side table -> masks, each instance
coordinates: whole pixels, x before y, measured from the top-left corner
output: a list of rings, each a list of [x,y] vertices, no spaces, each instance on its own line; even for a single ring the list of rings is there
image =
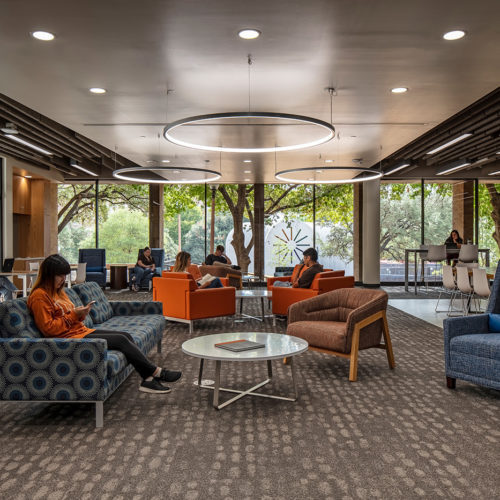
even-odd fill
[[[121,290],[127,287],[127,265],[110,265],[110,289]]]

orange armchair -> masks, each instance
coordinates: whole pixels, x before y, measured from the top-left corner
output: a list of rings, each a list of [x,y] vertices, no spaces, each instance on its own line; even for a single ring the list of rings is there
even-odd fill
[[[271,286],[272,296],[272,313],[276,315],[287,315],[288,307],[295,303],[324,293],[330,291],[343,288],[354,288],[354,276],[344,276],[344,271],[326,271],[316,275],[312,283],[310,288],[306,289],[302,288],[280,287]]]
[[[208,289],[199,289],[191,274],[185,273],[168,272],[166,277],[153,277],[153,300],[163,302],[163,314],[167,320],[189,323],[189,332],[193,333],[193,320],[232,315],[235,315],[235,288],[231,287]]]

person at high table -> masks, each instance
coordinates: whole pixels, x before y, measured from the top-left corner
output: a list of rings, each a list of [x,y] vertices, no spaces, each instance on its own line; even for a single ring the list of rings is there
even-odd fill
[[[90,302],[85,306],[75,306],[64,291],[64,287],[66,276],[71,270],[69,263],[61,255],[55,254],[46,258],[40,266],[39,273],[28,299],[27,304],[33,315],[37,327],[45,337],[58,338],[70,338],[103,339],[107,341],[108,349],[120,351],[143,379],[138,390],[145,392],[161,394],[170,393],[170,388],[164,385],[163,382],[172,383],[178,381],[181,377],[181,372],[168,370],[155,365],[142,353],[129,333],[111,330],[87,328],[83,322],[95,302]]]
[[[446,239],[445,244],[447,249],[459,249],[463,243],[463,239],[460,236],[458,230],[455,229],[451,231],[450,236]],[[453,265],[455,265],[457,261],[457,253],[447,253],[447,261],[449,265],[453,260]]]

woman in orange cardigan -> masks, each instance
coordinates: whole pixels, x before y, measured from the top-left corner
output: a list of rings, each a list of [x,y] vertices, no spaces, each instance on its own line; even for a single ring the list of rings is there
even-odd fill
[[[108,349],[121,351],[143,379],[139,390],[150,393],[167,393],[171,390],[161,382],[175,382],[181,378],[181,372],[167,370],[154,365],[140,350],[129,333],[100,329],[89,329],[83,323],[94,302],[91,302],[85,306],[75,307],[64,291],[65,276],[70,273],[70,264],[60,255],[55,254],[46,258],[40,266],[38,276],[28,299],[28,306],[32,312],[36,325],[45,337],[103,339],[107,341]]]

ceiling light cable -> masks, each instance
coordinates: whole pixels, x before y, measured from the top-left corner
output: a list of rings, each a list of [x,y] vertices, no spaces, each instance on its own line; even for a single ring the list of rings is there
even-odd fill
[[[250,91],[251,87],[251,67],[253,63],[252,57],[251,54],[248,54],[248,60],[247,58],[248,66],[248,111],[250,114],[251,106],[251,95]]]

